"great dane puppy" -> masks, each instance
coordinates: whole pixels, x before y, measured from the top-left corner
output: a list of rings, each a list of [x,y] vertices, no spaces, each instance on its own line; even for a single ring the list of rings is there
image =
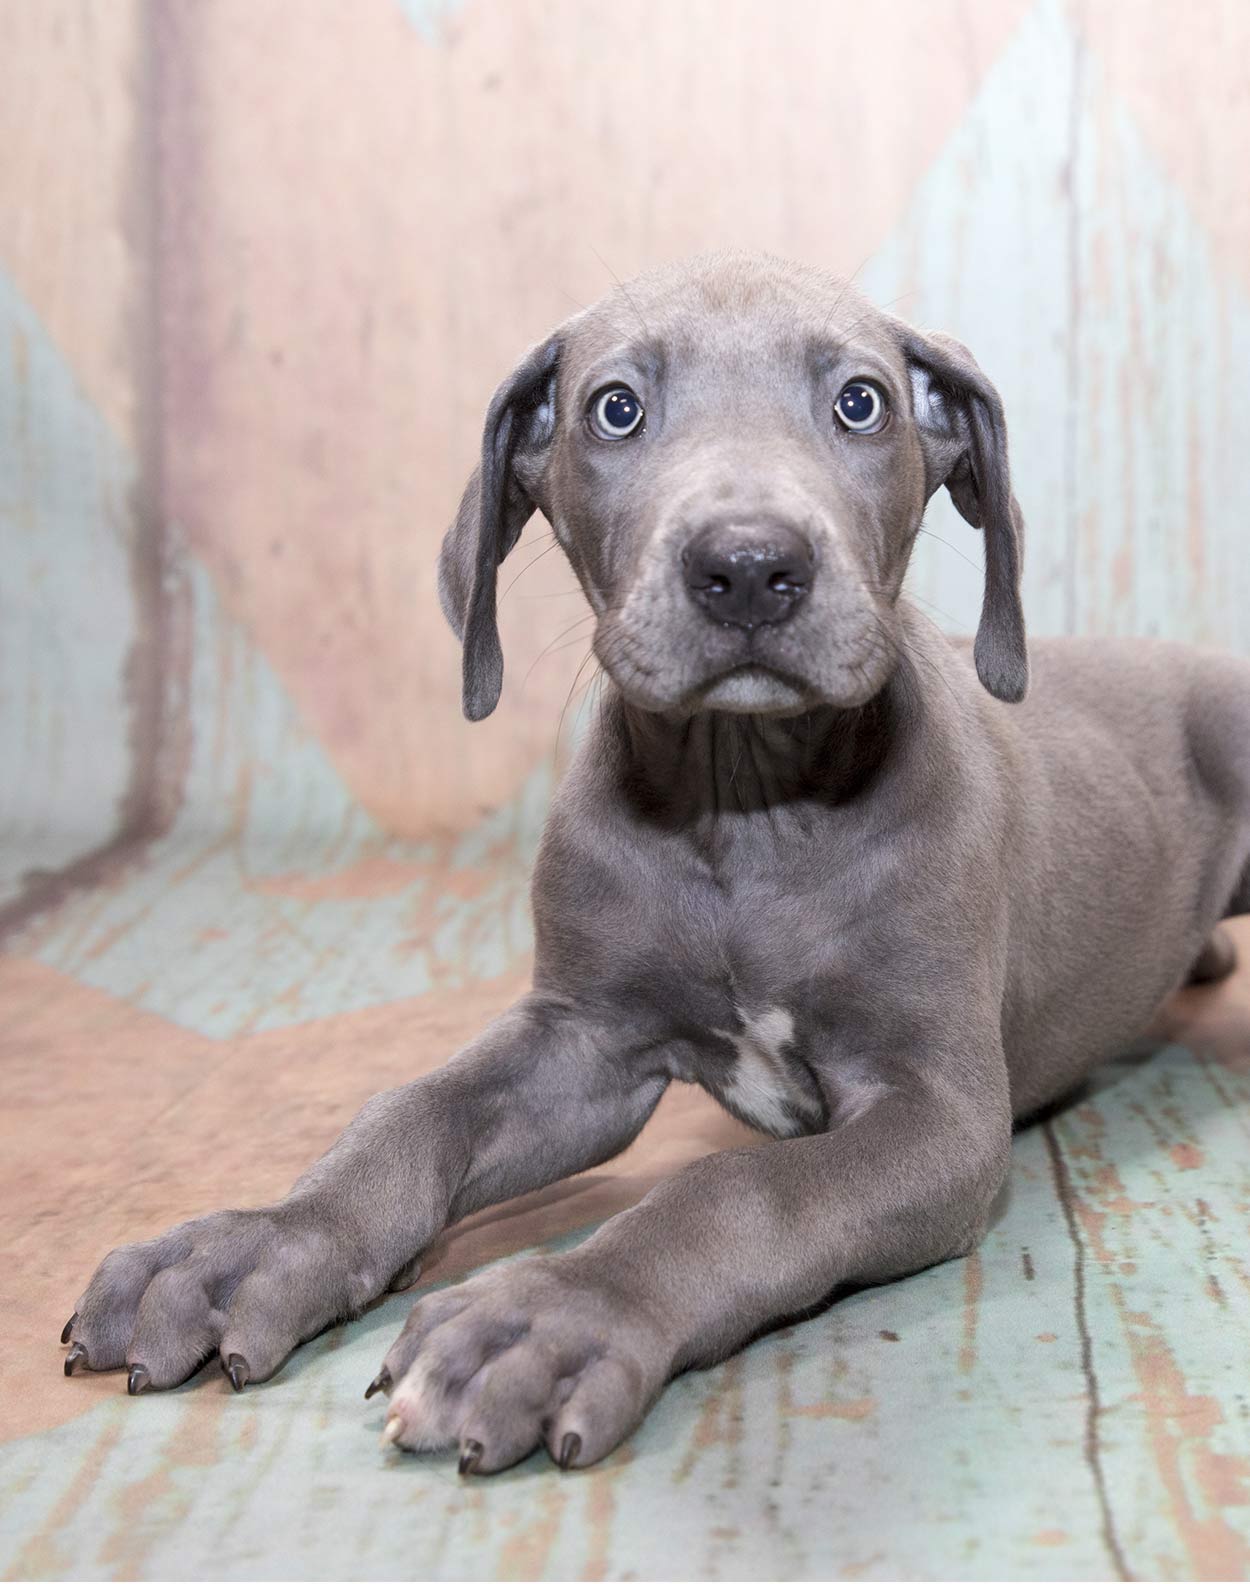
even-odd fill
[[[1176,985],[1225,975],[1235,960],[1221,918],[1250,908],[1250,662],[1163,643],[1069,639],[1033,644],[1031,687],[1020,598],[1022,519],[1010,486],[1001,400],[964,347],[874,310],[850,286],[815,269],[729,254],[649,274],[572,319],[526,356],[490,401],[480,459],[441,554],[442,603],[463,644],[465,715],[476,721],[496,708],[504,671],[496,623],[496,572],[535,509],[549,521],[595,612],[594,649],[613,687],[555,798],[534,877],[534,989],[440,1071],[374,1099],[278,1204],[209,1215],[108,1255],[77,1305],[65,1369],[129,1367],[129,1391],[176,1386],[216,1350],[235,1388],[272,1375],[296,1345],[415,1275],[423,1250],[449,1221],[610,1159],[635,1138],[670,1081],[695,1082],[776,1141],[709,1156],[674,1176],[570,1252],[510,1263],[418,1300],[372,1387],[390,1393],[386,1437],[406,1448],[458,1447],[462,1473],[502,1470],[544,1443],[561,1467],[594,1463],[627,1437],[674,1372],[713,1361],[846,1284],[878,1282],[972,1250],[1007,1171],[1012,1127],[1134,1039]],[[974,647],[947,641],[899,593],[927,501],[943,486],[984,538],[985,597]]]

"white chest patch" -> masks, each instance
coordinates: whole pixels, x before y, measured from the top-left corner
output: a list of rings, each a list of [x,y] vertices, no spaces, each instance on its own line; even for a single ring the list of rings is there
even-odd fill
[[[760,1129],[776,1136],[791,1136],[804,1131],[803,1118],[813,1115],[812,1098],[793,1078],[784,1054],[786,1046],[794,1039],[794,1017],[782,1008],[772,1008],[752,1017],[738,1011],[744,1027],[740,1032],[715,1031],[735,1046],[737,1056],[733,1070],[722,1091],[726,1102]]]

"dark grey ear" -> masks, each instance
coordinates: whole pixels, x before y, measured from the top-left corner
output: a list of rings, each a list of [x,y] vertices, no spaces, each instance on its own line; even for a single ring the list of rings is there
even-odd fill
[[[910,365],[915,417],[925,455],[928,497],[944,484],[963,518],[985,532],[985,581],[982,609],[974,650],[977,672],[985,688],[999,700],[1018,703],[1025,695],[1028,683],[1028,661],[1020,584],[1022,570],[1024,523],[1010,485],[1006,427],[1001,400],[966,348],[951,338],[939,335],[923,336],[909,329],[903,337]]]
[[[455,521],[444,537],[439,560],[439,592],[444,613],[463,644],[463,711],[473,721],[487,717],[497,705],[502,687],[503,660],[496,619],[497,571],[539,503],[532,492],[540,480],[555,428],[554,399],[560,340],[554,337],[531,350],[495,393],[486,412],[480,461],[465,489]]]

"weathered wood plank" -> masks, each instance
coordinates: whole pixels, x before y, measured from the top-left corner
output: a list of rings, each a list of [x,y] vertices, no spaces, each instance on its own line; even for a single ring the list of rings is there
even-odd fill
[[[133,660],[149,617],[135,512],[137,412],[136,343],[139,292],[136,167],[139,6],[131,1],[16,0],[0,8],[0,145],[4,150],[0,223],[0,731],[0,908],[35,888],[41,872],[53,872],[113,838],[135,805],[136,715],[143,688]]]

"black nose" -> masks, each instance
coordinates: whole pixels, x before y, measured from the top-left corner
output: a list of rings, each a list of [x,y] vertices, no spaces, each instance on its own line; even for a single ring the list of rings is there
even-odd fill
[[[717,525],[700,531],[683,552],[683,574],[690,598],[714,619],[725,624],[748,629],[787,621],[808,592],[814,576],[812,552],[804,537],[788,526],[750,527],[739,525]]]

